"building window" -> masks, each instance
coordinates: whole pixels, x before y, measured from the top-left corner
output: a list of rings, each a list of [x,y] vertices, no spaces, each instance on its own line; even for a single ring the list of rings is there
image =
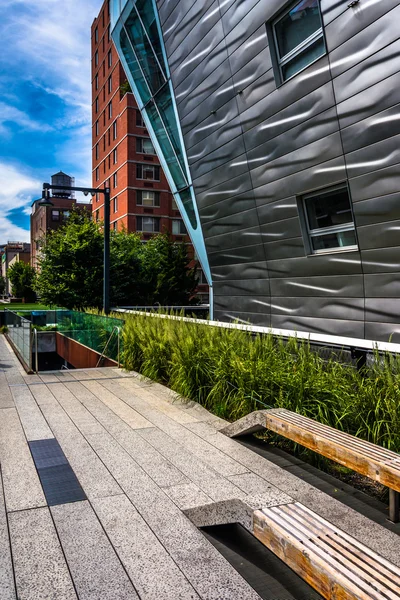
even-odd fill
[[[99,147],[98,142],[95,147],[95,155],[96,161],[99,157]]]
[[[113,178],[113,187],[116,188],[117,186],[117,173],[118,172],[114,173]]]
[[[95,56],[95,65],[97,68],[98,64],[98,52],[96,49]]]
[[[113,208],[115,214],[118,210],[118,197],[115,197],[113,203]]]
[[[99,82],[98,77],[98,76],[96,73],[95,80],[95,89],[98,90],[98,80]]]
[[[108,130],[108,146],[110,146],[111,142],[111,132],[109,128]]]
[[[108,93],[111,93],[112,91],[112,77],[110,76],[108,80]]]
[[[137,205],[141,206],[152,207],[160,207],[160,197],[158,192],[151,191],[145,190],[137,190]]]
[[[98,222],[99,220],[99,209],[97,209],[95,213],[95,221]]]
[[[103,173],[107,172],[106,171],[106,162],[104,158],[103,163]]]
[[[186,235],[187,231],[184,223],[182,219],[172,220],[172,233],[175,235]]]
[[[142,179],[158,181],[160,180],[160,167],[156,165],[138,164],[136,166],[136,175],[138,179]]]
[[[95,31],[95,43],[98,43],[98,29],[96,26]]]
[[[98,136],[99,132],[99,125],[98,121],[96,121],[95,126],[95,135]]]
[[[117,121],[114,121],[113,126],[113,139],[115,140],[117,137]]]
[[[177,211],[179,210],[178,206],[174,197],[172,197],[172,210],[176,210]]]
[[[137,216],[136,219],[137,231],[147,232],[154,233],[160,231],[160,219],[156,217],[145,217]]]
[[[52,220],[53,221],[59,221],[60,219],[60,211],[58,210],[52,210],[51,214]]]
[[[144,128],[145,126],[140,110],[137,109],[136,112],[136,126],[139,127]]]
[[[104,135],[103,138],[103,150],[105,153],[106,147],[106,135]]]
[[[112,117],[112,105],[111,101],[108,105],[108,118],[111,119]]]
[[[112,53],[111,49],[108,53],[108,67],[111,67],[112,65]]]
[[[349,193],[346,185],[340,185],[313,193],[308,194],[299,199],[299,211],[306,228],[308,247],[309,253],[317,253],[347,249],[357,248],[357,243]]]
[[[117,222],[116,220],[113,224],[113,230],[116,231],[117,231]]]
[[[107,40],[109,43],[111,39],[110,32],[110,24],[107,29]]]
[[[136,149],[137,153],[149,154],[154,155],[156,154],[154,147],[150,139],[148,138],[136,138]]]
[[[99,180],[99,168],[97,167],[95,171],[96,182],[97,181]]]
[[[95,101],[95,111],[97,115],[98,112],[98,98],[96,98]]]
[[[116,147],[113,151],[113,164],[116,164],[117,162],[117,149]]]
[[[319,3],[319,0],[302,0],[293,5],[276,19],[272,24],[273,35],[275,44],[276,59],[279,70],[278,78],[281,83],[285,81],[326,53]]]

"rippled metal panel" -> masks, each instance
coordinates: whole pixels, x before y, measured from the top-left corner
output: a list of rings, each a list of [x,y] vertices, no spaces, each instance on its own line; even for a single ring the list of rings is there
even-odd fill
[[[387,340],[391,334],[400,339],[400,315],[396,312],[400,291],[400,66],[400,0],[360,2],[351,7],[337,0],[319,0],[328,53],[281,85],[277,85],[266,23],[287,6],[286,0],[217,0],[205,2],[158,0],[158,5],[187,155],[215,287],[215,317],[225,320],[234,319],[277,327]],[[306,192],[348,181],[359,249],[308,256],[298,212],[298,197]]]

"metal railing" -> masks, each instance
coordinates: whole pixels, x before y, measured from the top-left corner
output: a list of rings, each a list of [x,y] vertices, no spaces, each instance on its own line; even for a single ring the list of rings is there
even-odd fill
[[[96,365],[96,367],[98,367],[103,359],[104,359],[106,351],[113,336],[115,331],[117,331],[117,359],[118,367],[120,367],[120,338],[121,328],[118,326],[114,326],[108,339],[99,359]]]
[[[31,339],[30,358],[30,365],[31,371],[33,368],[33,345],[35,348],[34,352],[35,354],[35,367],[34,371],[37,375],[39,371],[38,364],[38,333],[36,328],[33,328],[32,331]]]
[[[31,369],[32,365],[31,348],[31,341],[32,337],[31,328],[31,322],[15,312],[5,308],[5,324],[8,330],[7,335],[17,353],[19,354],[20,358],[27,368]]]

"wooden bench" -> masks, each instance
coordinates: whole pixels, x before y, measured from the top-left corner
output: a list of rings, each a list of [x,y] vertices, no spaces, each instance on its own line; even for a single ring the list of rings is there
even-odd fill
[[[382,484],[389,488],[389,520],[393,522],[399,522],[400,463],[400,455],[384,448],[342,432],[308,418],[281,408],[256,411],[248,415],[224,428],[220,431],[230,437],[236,437],[264,429],[268,429],[318,453]]]
[[[398,600],[400,596],[400,571],[397,567],[298,502],[255,511],[253,515],[253,533],[260,541],[326,599],[347,600]]]

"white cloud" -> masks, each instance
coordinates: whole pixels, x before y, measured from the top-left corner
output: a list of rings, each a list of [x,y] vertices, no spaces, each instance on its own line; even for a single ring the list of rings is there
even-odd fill
[[[20,126],[26,130],[33,131],[49,131],[53,129],[50,125],[45,125],[30,118],[27,114],[15,107],[0,101],[0,133],[6,134],[6,130],[5,123],[12,122]]]
[[[0,243],[3,244],[9,241],[30,242],[30,232],[14,224],[6,217],[0,217]]]
[[[101,6],[101,0],[69,0],[62,2],[58,0],[44,0],[34,3],[30,0],[6,1],[2,0],[2,11],[11,25],[5,28],[5,37],[2,41],[3,45],[9,44],[15,52],[16,60],[25,59],[27,67],[26,78],[46,90],[60,97],[74,109],[77,122],[81,123],[85,122],[90,123],[91,87],[90,41],[90,27]]]
[[[0,163],[0,211],[1,215],[0,222],[0,244],[8,240],[29,241],[29,231],[19,226],[12,223],[9,217],[9,213],[14,210],[19,209],[25,214],[30,214],[30,205],[34,199],[40,194],[41,186],[40,181],[20,171],[15,167],[4,163]]]

